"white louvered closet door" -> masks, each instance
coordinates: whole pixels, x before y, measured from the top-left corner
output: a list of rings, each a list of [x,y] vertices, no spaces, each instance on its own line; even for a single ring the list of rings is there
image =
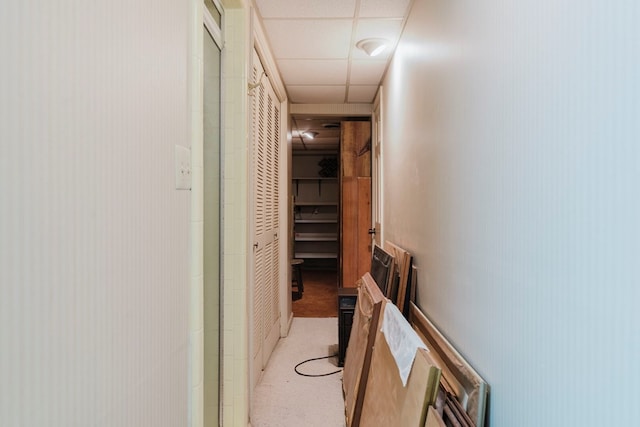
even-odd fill
[[[279,326],[280,314],[278,289],[280,248],[278,232],[279,224],[278,208],[279,202],[279,143],[280,103],[267,77],[263,75],[263,69],[258,56],[255,50],[251,82],[257,82],[261,79],[262,84],[251,91],[253,124],[252,129],[254,216],[254,242],[253,301],[253,332],[252,343],[253,371],[252,380],[254,387],[279,337]]]

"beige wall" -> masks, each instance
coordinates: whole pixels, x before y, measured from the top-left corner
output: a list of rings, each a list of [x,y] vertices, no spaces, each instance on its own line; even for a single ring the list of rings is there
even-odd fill
[[[417,0],[383,86],[384,236],[413,252],[419,271],[418,303],[491,385],[490,423],[492,427],[634,425],[632,410],[640,371],[637,366],[639,317],[640,201],[639,103],[640,52],[637,2],[526,0],[511,2]]]
[[[202,425],[202,117],[201,98],[202,4],[194,1],[183,6],[145,3],[82,6],[73,2],[52,6],[23,3],[0,15],[1,30],[0,53],[9,64],[0,71],[1,176],[0,341],[1,425]],[[248,173],[246,74],[251,33],[248,7],[242,1],[226,2],[223,83],[224,109],[223,136],[224,201],[223,247],[224,291],[222,402],[225,425],[244,425],[249,420],[247,275]],[[193,192],[174,190],[174,144],[192,145]],[[281,331],[287,333],[287,315]],[[284,272],[283,289],[288,281]]]
[[[248,333],[249,329],[247,283],[248,213],[248,165],[247,136],[248,114],[246,97],[249,50],[249,15],[247,10],[240,7],[236,9],[226,8],[224,36],[227,50],[223,54],[223,207],[223,302],[223,328],[223,417],[224,425],[246,425],[248,421]]]
[[[187,2],[142,2],[102,2],[59,1],[51,3],[17,2],[0,7],[0,173],[0,424],[4,426],[102,426],[185,425],[187,420],[189,253],[190,192],[174,190],[174,145],[188,145],[187,90]]]
[[[249,144],[248,75],[251,48],[255,42],[265,45],[260,28],[252,17],[251,7],[240,1],[225,2],[223,69],[222,79],[223,89],[223,188],[222,192],[223,220],[223,316],[223,337],[222,408],[224,426],[246,425],[249,420],[250,393],[249,386],[249,374],[250,306],[252,286],[249,282],[249,272],[253,267],[252,245],[254,240],[249,228],[252,205],[250,197],[250,162],[251,148]],[[284,252],[280,261],[281,281],[281,334],[286,334],[291,310],[290,305],[288,270],[288,255]],[[281,235],[286,235],[288,216],[286,204],[286,191],[281,191]],[[280,181],[286,183],[288,160],[285,156],[287,146],[282,144]],[[284,124],[287,114],[287,107],[283,105],[281,111]],[[273,62],[268,51],[262,50],[266,60]],[[281,88],[282,84],[276,75],[274,86]],[[284,139],[286,128],[283,124],[282,129]]]

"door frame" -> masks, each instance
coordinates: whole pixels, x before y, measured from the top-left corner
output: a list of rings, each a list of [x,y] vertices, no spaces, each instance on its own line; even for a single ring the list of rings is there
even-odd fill
[[[374,244],[383,247],[384,238],[382,225],[383,221],[383,195],[382,186],[383,176],[382,153],[382,125],[383,127],[381,104],[382,106],[382,86],[380,86],[373,102],[371,119],[372,127],[372,202],[371,207],[372,211],[371,218],[374,231],[372,235],[372,249]]]
[[[203,25],[202,30],[202,112],[203,116],[202,151],[203,178],[202,189],[203,246],[202,259],[202,307],[203,311],[202,320],[202,397],[203,401],[202,410],[202,426],[209,426],[222,425],[223,414],[222,383],[223,374],[222,370],[223,340],[223,308],[222,299],[223,289],[222,274],[223,268],[222,251],[223,233],[221,208],[222,204],[222,166],[223,122],[222,118],[223,94],[222,74],[223,64],[223,40],[222,27],[224,23],[224,15],[222,6],[218,0],[210,0],[220,16],[220,24],[214,19],[206,4],[202,10]],[[204,54],[206,39],[209,35],[219,51],[220,57],[218,76],[219,101],[218,110],[218,141],[219,145],[218,162],[218,195],[217,242],[212,242],[217,248],[218,263],[217,270],[217,277],[208,277],[208,262],[205,258],[204,249],[211,243],[207,240],[210,236],[204,232],[207,225],[214,226],[215,224],[205,218],[205,205],[210,189],[206,188],[204,178],[209,171],[204,169],[205,165],[205,112],[204,107],[205,93],[205,58]],[[207,283],[218,282],[217,304],[212,306],[206,302],[207,290]],[[217,366],[213,367],[207,365],[210,360],[206,350],[211,340],[217,341],[217,355],[215,355]],[[210,316],[217,316],[217,337],[213,337],[208,329],[205,321]],[[207,400],[216,399],[217,409],[211,410]],[[212,378],[206,373],[212,368],[217,370],[217,374]],[[217,380],[217,384],[208,384]]]

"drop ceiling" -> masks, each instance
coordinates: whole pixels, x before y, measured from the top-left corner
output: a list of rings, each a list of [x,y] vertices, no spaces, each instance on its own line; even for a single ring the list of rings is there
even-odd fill
[[[340,133],[340,123],[343,121],[353,121],[368,120],[370,117],[355,116],[357,117],[341,116],[323,116],[292,114],[292,149],[296,151],[336,151],[339,149]],[[318,134],[312,139],[303,134],[305,132],[310,132]]]
[[[412,0],[254,0],[291,103],[296,104],[322,104],[371,103],[403,29]],[[356,42],[366,38],[383,38],[389,40],[389,47],[381,54],[372,58],[356,47]]]

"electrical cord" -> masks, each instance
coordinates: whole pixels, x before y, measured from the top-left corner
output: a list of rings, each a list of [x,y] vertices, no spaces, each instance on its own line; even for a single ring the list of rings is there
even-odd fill
[[[302,365],[309,362],[317,360],[326,359],[337,356],[337,354],[336,354],[328,356],[320,357],[309,359],[299,363],[294,367],[294,371],[299,375],[307,377],[320,377],[332,375],[337,373],[342,372],[342,369],[337,370],[333,372],[321,374],[307,374],[300,372],[297,368]]]

